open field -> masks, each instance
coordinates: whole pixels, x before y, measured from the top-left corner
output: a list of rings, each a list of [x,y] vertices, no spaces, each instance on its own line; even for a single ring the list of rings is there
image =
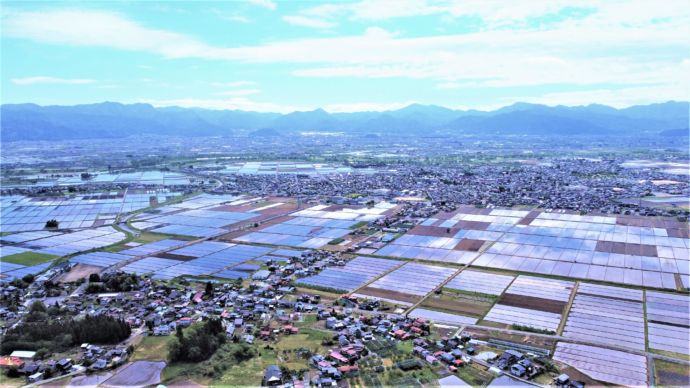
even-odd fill
[[[168,354],[168,346],[176,337],[172,335],[167,336],[145,336],[136,347],[135,350],[130,359],[133,361],[142,360],[156,361],[161,360],[167,360]]]
[[[369,287],[365,287],[357,292],[357,295],[367,296],[375,298],[379,298],[390,301],[395,302],[400,302],[406,304],[413,304],[418,302],[421,298],[420,296],[407,294],[391,290],[387,290]]]
[[[3,257],[0,261],[5,262],[17,264],[27,266],[31,266],[47,262],[52,260],[58,257],[58,256],[47,254],[30,251],[16,254]]]
[[[58,276],[55,280],[56,282],[67,283],[73,282],[77,281],[81,279],[88,278],[92,274],[99,273],[104,269],[101,267],[79,263],[68,272],[62,274]]]
[[[506,293],[500,298],[499,303],[505,305],[554,313],[558,314],[562,313],[566,304],[565,302],[542,298],[511,294]]]
[[[657,386],[690,386],[690,366],[685,364],[676,363],[655,359],[655,377]]]
[[[468,315],[478,317],[482,316],[490,309],[493,304],[493,300],[488,297],[468,295],[469,294],[449,292],[445,290],[442,294],[429,296],[420,306],[451,313],[457,313],[463,315]]]

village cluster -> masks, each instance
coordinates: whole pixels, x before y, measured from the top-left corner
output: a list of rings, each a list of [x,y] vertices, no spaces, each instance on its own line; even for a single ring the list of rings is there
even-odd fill
[[[366,161],[341,163],[187,160],[177,168],[154,171],[117,171],[113,168],[85,174],[45,172],[31,175],[43,184],[13,177],[13,185],[3,186],[0,246],[0,367],[9,386],[70,381],[70,385],[132,386],[194,384],[289,386],[493,386],[518,385],[566,387],[606,384],[629,386],[682,384],[687,381],[690,327],[690,238],[685,201],[689,188],[682,161],[627,161],[617,157],[528,159],[488,165],[459,165],[375,161],[372,148]]]

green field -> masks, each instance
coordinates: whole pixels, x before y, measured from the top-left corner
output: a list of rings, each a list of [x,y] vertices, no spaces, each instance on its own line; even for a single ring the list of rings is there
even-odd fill
[[[103,250],[109,252],[118,252],[127,249],[132,248],[127,245],[128,243],[133,242],[143,244],[154,242],[161,240],[173,238],[172,235],[161,234],[148,232],[142,232],[139,236],[135,238],[126,239],[118,243],[109,246],[104,248]],[[187,240],[190,238],[185,238],[183,239]]]
[[[59,256],[52,255],[33,252],[24,252],[16,254],[7,256],[2,258],[1,261],[11,263],[23,265],[27,266],[31,266],[47,262],[53,260]]]
[[[175,336],[171,335],[167,336],[145,336],[142,340],[136,347],[134,352],[131,357],[131,361],[146,360],[156,361],[160,360],[167,361],[168,353],[168,344],[175,339]]]

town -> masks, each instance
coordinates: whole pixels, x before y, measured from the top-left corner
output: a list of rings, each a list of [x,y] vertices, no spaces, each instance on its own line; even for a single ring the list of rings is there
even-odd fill
[[[19,185],[3,187],[1,347],[4,382],[13,386],[51,384],[121,386],[169,385],[332,386],[509,386],[681,385],[688,380],[690,279],[688,208],[681,203],[688,194],[688,178],[678,174],[680,160],[658,163],[560,158],[549,162],[455,168],[410,163],[367,167],[373,171],[281,162],[281,171],[259,175],[250,168],[276,169],[277,163],[246,164],[230,171],[187,164],[174,172],[94,172],[74,178],[53,174],[54,185]],[[681,198],[674,202],[655,202],[652,198]]]

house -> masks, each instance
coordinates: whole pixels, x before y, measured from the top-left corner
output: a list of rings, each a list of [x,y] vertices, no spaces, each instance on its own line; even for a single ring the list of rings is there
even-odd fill
[[[177,322],[178,325],[182,327],[189,327],[192,323],[193,321],[191,317],[182,317],[184,318],[180,318]]]
[[[510,368],[510,373],[514,375],[514,376],[521,377],[524,375],[525,375],[526,371],[525,367],[519,364],[512,364]]]
[[[25,361],[18,357],[6,356],[2,356],[4,357],[0,357],[0,367],[5,368],[21,368],[25,365]]]
[[[154,336],[165,336],[170,335],[171,331],[169,326],[167,325],[162,325],[154,327]]]
[[[266,368],[262,382],[262,386],[277,386],[282,384],[283,377],[282,372],[279,366],[275,365],[271,365]]]
[[[260,270],[253,274],[252,277],[255,280],[265,280],[269,278],[271,274],[270,271],[266,270]]]
[[[35,383],[43,379],[43,372],[38,372],[28,376],[27,381],[29,383]]]
[[[296,334],[299,332],[299,328],[295,327],[292,325],[285,325],[283,329],[284,333],[289,334]]]
[[[335,329],[336,325],[338,322],[337,318],[333,317],[329,317],[326,319],[325,326],[328,329]]]
[[[511,365],[515,363],[524,358],[523,354],[517,351],[510,349],[508,349],[501,355],[497,362],[498,368],[505,370]]]
[[[63,358],[58,361],[56,365],[57,369],[63,371],[67,371],[72,368],[73,364],[72,360],[69,358]]]
[[[342,354],[336,351],[332,351],[329,355],[330,358],[333,359],[339,363],[344,364],[348,363],[348,359],[342,355]]]
[[[40,371],[41,368],[39,364],[33,363],[25,363],[22,367],[17,370],[18,373],[24,375],[28,376],[36,373]]]
[[[103,359],[99,359],[97,360],[89,367],[95,370],[102,370],[106,369],[108,364],[107,360]]]
[[[32,360],[34,357],[36,353],[35,351],[30,351],[14,350],[10,355],[10,357],[13,357],[25,360]]]

